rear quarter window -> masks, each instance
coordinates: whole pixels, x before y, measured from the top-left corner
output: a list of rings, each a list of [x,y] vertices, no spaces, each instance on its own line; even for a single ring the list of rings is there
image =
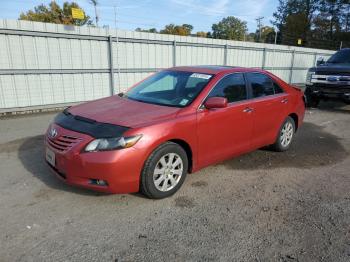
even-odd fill
[[[283,93],[284,91],[279,85],[272,80],[269,76],[262,73],[247,73],[247,77],[249,80],[252,91],[252,97],[255,98],[268,96],[276,94]]]

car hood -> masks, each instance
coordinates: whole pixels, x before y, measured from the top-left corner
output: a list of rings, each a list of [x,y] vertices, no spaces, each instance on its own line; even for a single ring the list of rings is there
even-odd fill
[[[176,116],[180,109],[181,108],[169,107],[139,102],[117,96],[113,96],[85,103],[69,108],[69,112],[74,115],[77,115],[103,123],[108,123],[128,127],[137,127],[172,118]]]
[[[319,74],[333,74],[350,73],[350,64],[346,64],[344,63],[338,64],[326,63],[324,64],[316,67],[311,71],[315,71]]]

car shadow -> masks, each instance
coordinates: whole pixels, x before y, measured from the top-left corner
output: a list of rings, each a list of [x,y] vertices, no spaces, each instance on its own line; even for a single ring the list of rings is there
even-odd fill
[[[289,150],[285,152],[274,152],[266,148],[252,152],[223,162],[217,165],[223,165],[227,168],[239,170],[253,170],[275,168],[310,168],[322,166],[331,165],[341,161],[347,157],[349,153],[342,145],[338,137],[324,131],[323,127],[310,123],[304,123],[296,135],[294,142]],[[9,143],[1,149],[10,152],[18,151],[18,157],[23,165],[32,175],[40,180],[48,186],[52,188],[78,194],[94,196],[105,196],[110,194],[102,193],[67,185],[56,177],[46,163],[44,159],[44,136],[40,135],[23,139]],[[139,193],[134,193],[133,196],[145,198]]]
[[[318,107],[317,108],[318,110],[331,112],[338,113],[350,114],[350,105],[347,105],[347,104],[340,101],[330,100],[326,101],[321,101]]]
[[[78,194],[94,196],[105,196],[109,194],[89,190],[77,187],[70,186],[59,180],[45,162],[44,157],[44,136],[42,135],[12,141],[10,145],[7,146],[8,151],[18,151],[18,157],[25,169],[31,173],[35,177],[42,181],[43,183],[52,188]]]
[[[221,163],[222,164],[231,169],[242,170],[263,169],[284,168],[293,168],[304,169],[331,165],[343,161],[350,153],[345,149],[341,143],[341,139],[334,135],[326,132],[323,127],[307,122],[300,127],[295,136],[293,143],[287,152],[275,152],[268,148],[264,148]]]

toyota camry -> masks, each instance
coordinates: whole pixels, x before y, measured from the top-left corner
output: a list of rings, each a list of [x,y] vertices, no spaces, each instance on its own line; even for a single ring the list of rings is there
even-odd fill
[[[186,175],[212,164],[267,146],[277,151],[285,151],[291,146],[295,133],[302,124],[305,110],[305,100],[302,92],[265,70],[220,66],[193,66],[191,67],[175,67],[155,73],[134,86],[124,93],[70,107],[58,114],[48,128],[45,138],[46,153],[45,160],[58,177],[69,184],[110,193],[128,193],[140,191],[150,198],[165,198],[175,193],[185,181]]]

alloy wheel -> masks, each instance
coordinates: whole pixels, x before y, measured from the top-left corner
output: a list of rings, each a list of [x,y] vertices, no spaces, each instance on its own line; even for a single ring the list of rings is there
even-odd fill
[[[181,158],[178,154],[174,153],[168,153],[160,158],[155,167],[153,174],[153,182],[156,188],[160,191],[165,192],[169,191],[175,187],[179,182],[183,173],[183,162]]]
[[[280,139],[282,147],[288,147],[292,140],[294,132],[294,129],[292,123],[289,121],[287,121],[284,125],[281,131]]]

